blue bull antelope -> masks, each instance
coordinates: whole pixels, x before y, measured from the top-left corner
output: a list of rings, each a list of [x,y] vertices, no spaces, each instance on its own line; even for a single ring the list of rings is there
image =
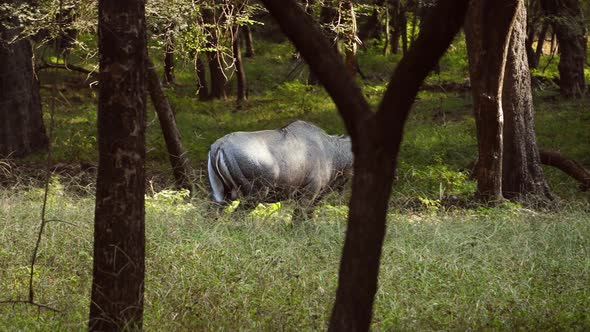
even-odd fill
[[[239,198],[241,208],[251,208],[262,202],[275,202],[292,198],[299,202],[294,218],[298,219],[304,213],[309,217],[315,205],[329,190],[342,187],[352,172],[353,159],[350,138],[329,135],[315,125],[302,121],[295,121],[284,127],[276,130],[266,130],[251,132],[235,132],[222,137],[212,144],[208,159],[208,175],[214,201],[222,205]]]

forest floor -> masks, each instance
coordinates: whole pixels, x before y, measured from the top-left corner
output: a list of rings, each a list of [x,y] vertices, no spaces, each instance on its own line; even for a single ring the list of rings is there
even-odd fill
[[[543,208],[508,202],[492,208],[470,202],[476,187],[469,170],[476,157],[475,125],[471,113],[464,46],[459,40],[441,62],[441,73],[431,75],[419,95],[406,127],[399,162],[398,176],[391,199],[373,326],[374,330],[464,330],[468,329],[533,330],[590,330],[590,194],[580,191],[575,181],[556,169],[544,167],[549,185],[558,198],[554,206]],[[198,189],[192,198],[174,190],[163,139],[151,105],[148,112],[147,153],[148,186],[146,200],[147,268],[145,330],[318,330],[326,327],[337,282],[337,272],[346,222],[348,193],[326,197],[311,220],[296,228],[289,223],[294,201],[262,205],[249,214],[227,211],[219,213],[210,205],[204,163],[210,143],[232,131],[277,128],[297,119],[312,121],[333,135],[345,132],[333,103],[322,88],[303,84],[308,72],[292,58],[293,48],[287,43],[264,43],[257,44],[257,56],[245,60],[251,96],[244,111],[235,112],[234,100],[199,102],[191,63],[176,63],[177,84],[166,89],[195,172],[193,180]],[[0,304],[0,330],[85,330],[91,278],[94,182],[96,163],[96,91],[81,73],[50,70],[41,73],[45,120],[52,133],[52,160],[47,211],[49,222],[41,244],[34,282],[38,301],[59,309],[60,314],[21,305]],[[42,153],[23,160],[0,160],[0,300],[26,299],[30,256],[39,223],[46,175],[46,155]],[[563,153],[588,167],[590,163],[590,98],[565,101],[551,83],[559,59],[552,59],[545,70],[534,72],[541,79],[535,92],[536,128],[540,147]],[[358,57],[365,79],[358,78],[370,103],[377,104],[399,55],[384,56],[369,48]]]

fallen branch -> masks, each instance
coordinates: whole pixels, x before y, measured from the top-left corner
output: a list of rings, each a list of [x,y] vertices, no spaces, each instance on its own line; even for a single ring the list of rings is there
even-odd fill
[[[580,182],[580,190],[584,191],[588,191],[590,188],[590,172],[579,163],[572,159],[571,159],[556,151],[540,150],[541,163],[547,165],[555,167],[559,169],[568,175]]]

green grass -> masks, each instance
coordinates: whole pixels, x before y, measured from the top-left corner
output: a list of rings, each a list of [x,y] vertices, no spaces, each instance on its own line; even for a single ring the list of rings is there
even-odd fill
[[[522,329],[528,330],[565,329],[584,330],[590,327],[590,217],[583,209],[567,209],[558,213],[535,212],[512,205],[496,209],[484,208],[439,212],[390,213],[375,308],[373,328],[379,331],[393,330]],[[330,312],[337,280],[337,271],[345,227],[346,208],[341,200],[320,208],[311,222],[292,229],[289,220],[289,204],[278,210],[260,208],[252,215],[224,214],[215,221],[202,194],[189,203],[171,191],[148,197],[146,223],[147,241],[145,311],[145,328],[149,331],[176,330],[283,330],[292,331],[324,329]],[[54,180],[49,201],[48,217],[69,222],[53,222],[48,225],[40,250],[35,281],[37,300],[62,310],[57,314],[22,305],[0,305],[0,330],[84,330],[86,325],[91,278],[93,201],[91,196],[75,194]],[[0,299],[26,298],[28,262],[38,224],[42,191],[34,189],[0,192]]]
[[[392,198],[373,323],[374,330],[590,330],[590,237],[589,193],[580,193],[575,181],[553,168],[544,169],[551,188],[560,198],[554,210],[532,211],[510,202],[498,207],[448,207],[441,201],[452,195],[470,198],[476,187],[468,173],[477,153],[471,94],[460,91],[435,92],[421,91],[406,126]],[[208,203],[203,166],[211,142],[231,131],[278,128],[297,118],[314,122],[332,134],[344,133],[344,126],[324,88],[306,86],[307,68],[296,71],[292,81],[286,77],[298,64],[292,59],[293,47],[287,43],[258,42],[254,59],[245,59],[251,95],[244,111],[234,113],[234,100],[201,102],[195,94],[195,76],[190,61],[176,61],[177,85],[166,89],[191,162],[200,175],[196,180],[199,191],[189,202],[156,182],[149,190],[146,206],[147,258],[145,326],[147,330],[289,330],[324,330],[334,297],[347,211],[347,195],[329,195],[309,223],[292,229],[290,219],[293,202],[261,206],[251,214],[224,214],[217,218]],[[35,281],[37,301],[59,308],[63,313],[56,314],[21,305],[0,305],[0,330],[84,330],[87,322],[92,260],[93,187],[81,184],[76,176],[53,179],[47,217],[62,220],[49,223],[41,247]],[[89,89],[81,74],[50,70],[40,74],[46,121],[54,112],[53,160],[68,164],[96,160],[96,89]],[[0,187],[0,299],[25,299],[30,255],[38,226],[42,192],[23,177],[15,187]],[[563,100],[555,90],[535,91],[536,127],[540,147],[560,151],[586,165],[590,165],[588,108],[590,99]],[[359,63],[367,79],[357,79],[369,101],[375,108],[400,57],[371,49],[359,54]],[[468,75],[464,41],[459,37],[440,62],[441,72],[428,77],[427,84],[463,83]],[[170,179],[164,142],[151,105],[148,114],[147,145],[148,175]],[[0,159],[0,176],[9,176],[17,167]],[[56,111],[51,112],[51,82],[57,82]],[[157,68],[163,67],[156,49],[149,49]],[[29,157],[24,163],[42,163],[44,154]],[[546,71],[548,78],[556,72],[555,58]],[[74,52],[74,61],[84,58]]]

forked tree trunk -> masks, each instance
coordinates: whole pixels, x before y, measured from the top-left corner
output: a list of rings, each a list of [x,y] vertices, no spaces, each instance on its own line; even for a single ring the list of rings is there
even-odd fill
[[[98,137],[99,161],[97,177],[94,234],[93,279],[89,318],[89,331],[118,331],[125,330],[138,331],[142,329],[145,262],[145,235],[144,231],[145,211],[144,203],[145,191],[145,176],[146,78],[145,66],[147,58],[144,0],[99,0],[98,6],[99,20],[98,28],[100,61],[98,119]]]
[[[499,201],[503,200],[502,191],[503,126],[504,118],[502,107],[502,89],[508,44],[508,37],[512,27],[517,7],[522,4],[517,0],[485,0],[471,2],[464,28],[468,51],[470,75],[474,105],[478,146],[478,160],[476,165],[475,174],[477,181],[477,189],[476,196],[483,201]]]
[[[11,33],[2,28],[0,23],[0,157],[21,157],[34,152],[46,149],[49,144],[43,120],[41,106],[38,80],[33,68],[33,54],[31,46],[28,40],[21,40],[11,44],[7,44],[3,41],[12,38]]]
[[[152,62],[149,58],[146,64],[147,68],[147,83],[150,96],[153,104],[156,111],[165,142],[175,181],[176,187],[186,189],[193,192],[193,187],[190,180],[191,170],[190,163],[182,143],[182,139],[179,131],[177,127],[174,113],[164,92],[158,75]]]
[[[385,233],[387,207],[404,124],[420,85],[447,48],[462,25],[468,0],[439,0],[437,15],[432,15],[412,50],[397,66],[377,113],[372,112],[360,89],[346,72],[344,63],[337,53],[330,49],[328,42],[309,16],[303,14],[301,7],[293,0],[261,0],[276,19],[285,33],[297,47],[334,101],[351,136],[355,161],[352,191],[346,236],[340,268],[338,289],[329,327],[330,331],[368,331],[371,322],[373,301],[376,290],[382,244]]]
[[[502,191],[505,198],[527,202],[535,202],[551,200],[552,196],[547,185],[541,165],[534,127],[533,102],[530,75],[525,48],[526,28],[526,7],[521,5],[519,7],[511,35],[508,51],[502,99],[504,115],[504,135],[503,172]]]
[[[560,56],[560,61],[558,67],[560,78],[560,90],[562,95],[566,97],[578,97],[585,94],[586,86],[584,74],[584,66],[586,62],[586,49],[587,45],[585,20],[584,19],[579,0],[541,0],[541,6],[552,23],[559,44]]]

